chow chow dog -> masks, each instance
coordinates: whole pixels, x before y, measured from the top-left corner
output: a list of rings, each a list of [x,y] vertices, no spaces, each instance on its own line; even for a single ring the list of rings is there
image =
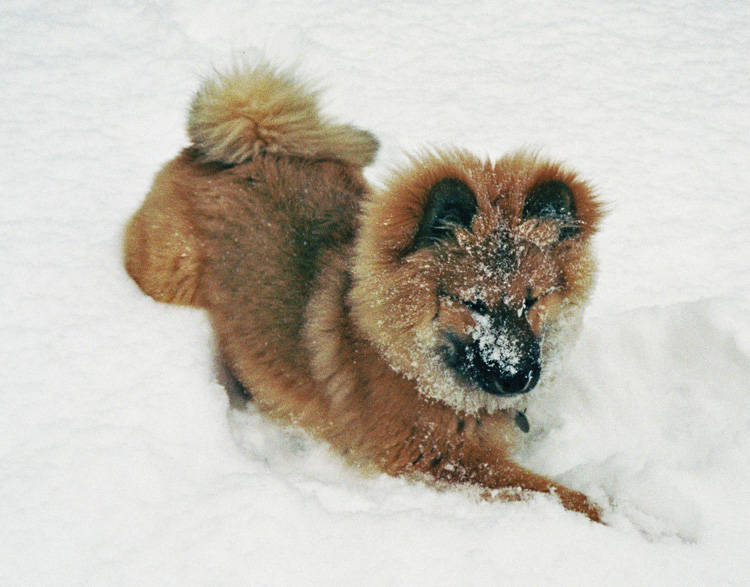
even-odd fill
[[[362,170],[374,160],[379,143],[370,133],[326,118],[319,111],[318,96],[290,74],[263,67],[239,67],[206,82],[194,98],[187,121],[191,144],[157,174],[150,192],[125,229],[124,267],[144,292],[159,301],[205,308],[210,316],[222,360],[258,407],[273,418],[303,427],[353,461],[392,474],[481,487],[483,495],[516,498],[530,491],[555,494],[565,507],[599,521],[599,509],[582,494],[520,467],[510,456],[514,440],[528,425],[523,408],[558,353],[570,344],[596,272],[590,243],[601,218],[601,206],[587,184],[561,165],[521,151],[491,163],[460,150],[429,151],[413,157],[378,190],[369,187]]]

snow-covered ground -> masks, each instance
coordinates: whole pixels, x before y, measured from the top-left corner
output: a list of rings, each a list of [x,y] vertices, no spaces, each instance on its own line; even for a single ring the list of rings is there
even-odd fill
[[[750,197],[750,4],[744,1],[584,2],[503,2],[328,0],[72,1],[6,0],[0,7],[0,402],[0,585],[750,585]],[[214,371],[211,332],[202,312],[160,305],[141,294],[120,267],[119,242],[122,225],[139,204],[160,164],[185,145],[184,109],[204,75],[239,58],[255,60],[262,54],[324,84],[327,112],[376,132],[384,147],[369,175],[376,183],[403,154],[426,145],[458,145],[493,158],[525,145],[567,162],[595,183],[611,210],[597,243],[602,271],[583,334],[550,404],[529,419],[536,425],[518,458],[591,496],[604,506],[608,526],[595,525],[542,496],[520,503],[483,503],[462,492],[444,492],[386,477],[362,478],[304,435],[279,429],[254,412],[233,412]]]

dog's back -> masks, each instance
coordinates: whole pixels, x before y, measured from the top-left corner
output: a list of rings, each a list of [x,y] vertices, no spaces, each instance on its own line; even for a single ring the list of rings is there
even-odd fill
[[[145,293],[162,302],[201,306],[209,304],[205,267],[207,261],[238,287],[245,297],[273,307],[286,305],[286,310],[299,306],[294,286],[313,270],[321,249],[352,239],[356,214],[366,187],[360,168],[373,160],[379,144],[371,134],[350,126],[333,123],[319,115],[316,94],[298,83],[292,76],[262,66],[251,70],[239,68],[224,76],[206,82],[194,99],[188,119],[188,132],[193,144],[161,169],[146,199],[125,230],[124,261],[127,271]],[[245,271],[264,286],[251,294],[241,276]]]

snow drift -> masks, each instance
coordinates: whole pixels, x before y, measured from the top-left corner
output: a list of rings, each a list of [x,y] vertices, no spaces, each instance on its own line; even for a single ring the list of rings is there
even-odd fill
[[[622,6],[594,2],[565,5],[430,3],[290,3],[225,1],[134,3],[118,0],[90,4],[66,0],[57,3],[6,2],[0,10],[2,65],[0,244],[2,362],[0,444],[0,585],[201,584],[315,585],[344,584],[734,585],[747,583],[750,516],[750,265],[750,203],[746,196],[750,156],[750,11],[744,3]],[[599,239],[600,279],[580,340],[548,404],[528,416],[532,427],[518,457],[535,469],[587,493],[605,505],[608,526],[593,525],[543,495],[522,503],[484,504],[465,491],[442,492],[387,477],[361,478],[299,432],[277,428],[252,411],[234,411],[215,371],[210,328],[201,312],[159,305],[141,294],[120,267],[121,228],[144,195],[159,165],[187,142],[182,132],[190,97],[213,66],[262,57],[295,65],[312,80],[327,83],[325,111],[374,131],[384,149],[369,174],[375,182],[406,153],[426,146],[454,145],[495,157],[524,146],[539,148],[593,178],[611,210]]]

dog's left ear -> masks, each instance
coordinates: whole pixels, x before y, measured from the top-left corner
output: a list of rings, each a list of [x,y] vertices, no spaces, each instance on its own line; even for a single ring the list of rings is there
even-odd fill
[[[477,198],[467,184],[456,178],[445,178],[435,183],[428,193],[422,219],[412,245],[413,250],[439,242],[453,235],[457,227],[469,229],[477,210]]]
[[[554,220],[560,224],[560,241],[576,236],[579,232],[577,212],[573,191],[568,184],[560,180],[549,180],[535,186],[528,194],[522,212],[522,219],[537,218]]]

